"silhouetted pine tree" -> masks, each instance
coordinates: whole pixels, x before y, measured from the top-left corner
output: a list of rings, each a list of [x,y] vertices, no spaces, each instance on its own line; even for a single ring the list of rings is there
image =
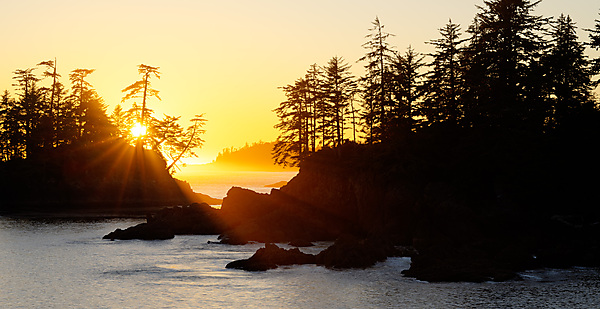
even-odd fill
[[[334,145],[337,146],[342,144],[344,140],[344,132],[350,101],[356,90],[357,85],[350,71],[351,66],[342,59],[344,58],[335,56],[331,58],[324,69],[323,90],[324,100],[327,107],[332,111],[328,113],[331,117],[330,125],[333,135]]]
[[[424,96],[423,103],[421,107],[422,113],[428,123],[447,122],[454,124],[458,124],[463,115],[462,96],[464,92],[464,69],[462,66],[461,57],[463,50],[461,44],[465,41],[460,38],[461,34],[459,25],[454,23],[450,20],[443,28],[439,29],[441,38],[428,42],[435,46],[436,52],[430,55],[433,59],[430,65],[431,69],[427,74],[424,86]]]
[[[305,90],[302,94],[304,99],[305,113],[306,120],[304,123],[306,135],[311,152],[315,152],[318,146],[322,147],[329,142],[329,135],[330,131],[328,122],[330,118],[328,104],[324,99],[322,89],[322,78],[323,73],[320,67],[316,64],[312,64],[307,71],[303,80],[304,84]],[[320,139],[321,145],[318,145]]]
[[[307,99],[308,95],[308,89],[306,80],[302,78],[298,80],[292,85],[289,84],[282,88],[285,93],[287,100],[280,103],[279,107],[273,110],[279,119],[279,121],[274,127],[280,132],[274,145],[272,153],[275,164],[286,166],[298,166],[299,162],[310,153],[309,137],[312,133],[307,131],[311,117],[309,112]]]
[[[196,115],[190,120],[192,123],[186,130],[181,132],[178,139],[173,142],[169,142],[169,139],[165,139],[165,143],[162,144],[160,148],[158,148],[159,152],[169,159],[171,162],[167,167],[168,173],[173,173],[181,159],[185,157],[196,156],[194,149],[202,146],[205,141],[200,136],[206,132],[202,128],[205,124],[207,120],[205,119],[203,114]]]
[[[468,31],[471,35],[465,61],[469,61],[469,71],[466,76],[470,94],[465,98],[471,101],[467,102],[469,120],[476,126],[481,125],[519,127],[530,124],[539,129],[543,124],[545,110],[541,100],[542,80],[538,62],[546,43],[541,36],[541,32],[547,23],[547,19],[531,15],[532,11],[539,1],[532,2],[528,0],[492,0],[484,2],[476,16],[473,24]]]
[[[60,93],[59,93],[62,87],[58,79],[61,75],[57,73],[56,65],[56,61],[51,60],[38,63],[38,66],[45,66],[47,70],[42,73],[43,78],[51,78],[52,82],[50,87],[44,87],[40,88],[43,94],[44,108],[42,111],[41,122],[40,124],[42,133],[44,131],[43,142],[43,147],[55,147],[57,144],[57,139],[56,134],[58,130],[57,126],[57,98],[59,98]]]
[[[544,66],[547,70],[547,77],[546,77],[548,96],[552,107],[548,125],[555,128],[560,126],[566,121],[586,108],[592,108],[594,83],[592,81],[592,70],[590,62],[585,54],[585,48],[583,43],[579,42],[576,32],[576,26],[569,16],[561,15],[552,26],[552,37],[550,50],[544,57]]]
[[[79,118],[79,107],[78,100],[71,95],[68,95],[61,83],[57,88],[55,106],[56,145],[58,146],[66,144],[70,144],[78,140],[80,135],[78,122]]]
[[[416,52],[409,46],[405,54],[396,53],[392,61],[391,66],[392,81],[391,82],[391,101],[390,99],[387,115],[383,122],[384,136],[389,136],[404,132],[405,133],[415,129],[417,119],[419,118],[417,106],[419,100],[422,96],[422,80],[423,74],[421,69],[426,65],[423,61],[424,56]]]
[[[366,73],[361,79],[363,94],[362,92],[363,111],[362,115],[365,137],[368,143],[381,141],[384,129],[382,125],[387,117],[388,107],[391,106],[391,94],[392,82],[391,65],[394,58],[394,52],[387,41],[391,34],[384,32],[383,27],[378,17],[372,23],[373,27],[369,29],[372,32],[366,36],[369,40],[362,46],[368,51],[359,61],[366,61],[365,67]]]
[[[13,110],[11,115],[15,117],[18,125],[18,130],[23,132],[12,136],[16,139],[12,141],[17,145],[24,145],[23,152],[15,157],[27,158],[35,154],[40,145],[40,128],[39,124],[43,113],[43,105],[42,94],[40,90],[37,86],[38,79],[33,73],[34,68],[24,69],[19,69],[14,72],[15,76],[12,78],[17,81],[13,85],[17,87],[18,95],[18,99],[14,101]],[[18,138],[23,140],[16,140]]]
[[[588,29],[590,41],[588,45],[596,50],[600,50],[600,19],[596,20],[595,21],[595,28],[593,29]],[[593,60],[593,74],[595,75],[600,74],[600,57],[599,57]]]
[[[141,126],[146,126],[147,98],[154,97],[160,100],[159,91],[153,88],[152,89],[150,78],[153,76],[160,79],[159,67],[154,67],[140,63],[138,66],[138,73],[142,75],[142,79],[137,81],[123,89],[122,92],[126,93],[120,102],[124,102],[132,98],[142,98],[142,104],[140,118],[138,121]],[[139,136],[139,142],[142,146],[145,142],[145,136]]]
[[[77,101],[77,110],[76,114],[78,122],[78,128],[79,140],[85,143],[90,143],[102,141],[108,138],[116,132],[106,114],[106,106],[101,98],[92,87],[90,83],[85,80],[87,76],[95,71],[94,69],[75,69],[70,74],[70,80],[72,84],[72,97]]]
[[[23,132],[20,127],[20,110],[16,106],[16,102],[10,98],[8,91],[5,91],[0,99],[0,161],[8,161],[10,160],[24,157],[25,143],[24,145],[25,139],[23,135]]]
[[[207,120],[201,115],[196,115],[190,120],[193,124],[185,128],[179,123],[181,116],[174,116],[166,115],[161,119],[154,117],[152,110],[147,107],[147,101],[151,96],[160,100],[159,90],[152,88],[150,77],[160,78],[159,68],[141,64],[138,68],[138,73],[143,77],[121,91],[126,93],[121,102],[134,98],[141,98],[143,103],[140,107],[135,101],[131,108],[124,112],[119,104],[111,114],[111,120],[117,127],[114,133],[142,150],[146,146],[163,159],[168,162],[167,171],[173,172],[182,158],[195,156],[194,148],[201,147],[204,141],[200,136],[206,131],[202,129]],[[131,131],[137,125],[144,129],[145,133],[134,136]]]

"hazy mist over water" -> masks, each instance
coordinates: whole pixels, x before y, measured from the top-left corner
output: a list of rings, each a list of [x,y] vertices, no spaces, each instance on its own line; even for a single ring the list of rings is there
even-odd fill
[[[549,308],[597,308],[600,304],[600,280],[598,270],[582,268],[563,270],[546,269],[523,273],[524,281],[495,283],[441,283],[431,284],[403,277],[400,272],[410,266],[410,258],[392,258],[369,269],[338,271],[312,265],[294,266],[261,272],[248,272],[224,268],[229,261],[250,257],[263,244],[251,244],[239,246],[208,244],[208,240],[216,240],[217,236],[176,236],[173,240],[159,241],[110,241],[100,239],[103,235],[117,228],[124,228],[140,222],[135,220],[63,221],[23,220],[0,217],[0,304],[5,308],[288,308]],[[327,247],[330,243],[318,243],[316,247],[301,249],[309,253],[315,253]]]
[[[220,171],[216,170],[208,171],[196,172],[192,169],[191,171],[185,171],[185,173],[176,174],[175,177],[188,182],[194,191],[198,193],[206,194],[214,198],[224,198],[231,187],[236,186],[246,188],[261,193],[268,193],[273,189],[269,185],[291,180],[298,172],[296,171],[270,172],[242,171]]]

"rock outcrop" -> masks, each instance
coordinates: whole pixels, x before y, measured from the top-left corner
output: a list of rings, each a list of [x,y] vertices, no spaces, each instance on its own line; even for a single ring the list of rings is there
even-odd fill
[[[177,235],[191,234],[198,235],[212,235],[221,233],[223,230],[223,224],[218,215],[218,210],[211,207],[207,204],[194,204],[183,207],[173,207],[165,208],[155,214],[148,215],[147,222],[123,230],[119,229],[104,236],[103,239],[108,239],[113,240],[117,239],[126,240],[131,239],[154,240],[170,239]]]
[[[449,131],[424,131],[407,136],[395,142],[372,145],[345,144],[334,149],[324,149],[312,155],[302,162],[299,174],[280,189],[273,189],[270,194],[261,194],[245,189],[233,187],[228,193],[217,216],[222,230],[221,242],[241,244],[251,240],[268,243],[304,242],[339,239],[337,243],[314,258],[314,262],[331,268],[367,267],[397,253],[398,246],[415,248],[401,254],[413,256],[413,263],[405,275],[428,281],[497,281],[517,279],[519,271],[539,267],[600,266],[600,199],[595,192],[599,185],[600,164],[587,142],[597,139],[568,136],[543,136],[491,129],[478,131],[453,128]],[[295,256],[298,252],[285,252],[271,245],[246,262],[233,263],[230,267],[249,269],[268,269],[285,262],[287,255]]]
[[[264,248],[259,249],[253,256],[247,259],[233,261],[226,265],[226,268],[241,269],[249,271],[263,271],[276,268],[279,266],[303,264],[315,264],[315,256],[310,254],[303,253],[297,248],[290,249],[288,250],[281,248],[274,244],[266,243]]]
[[[373,145],[346,144],[334,149],[323,149],[302,162],[299,174],[280,190],[274,189],[270,195],[261,195],[234,188],[223,202],[223,214],[228,223],[226,232],[240,239],[273,242],[286,242],[299,239],[305,240],[332,239],[348,236],[360,239],[380,239],[395,245],[412,246],[418,251],[409,270],[405,274],[425,281],[476,281],[517,279],[519,271],[537,267],[600,266],[600,212],[597,206],[600,200],[594,192],[599,184],[600,164],[591,154],[590,137],[580,136],[543,135],[494,129],[478,130],[443,128],[409,135],[393,143]],[[373,256],[355,264],[370,265],[390,253],[374,254],[374,250],[361,251],[360,247],[340,247],[338,255],[342,266],[347,256]],[[337,252],[334,246],[328,251]]]
[[[358,239],[345,237],[337,240],[333,245],[316,255],[303,253],[297,248],[287,250],[270,243],[266,243],[264,248],[259,249],[253,256],[247,259],[234,261],[226,265],[226,268],[242,269],[249,271],[263,271],[276,268],[279,266],[291,265],[314,264],[337,269],[366,268],[374,265],[378,262],[383,262],[390,256],[407,256],[407,254],[412,254],[412,250],[403,250],[376,240]]]
[[[383,242],[379,240],[367,239],[358,239],[351,237],[341,237],[331,246],[319,253],[316,257],[317,264],[330,268],[342,269],[355,268],[367,268],[372,266],[379,262],[385,261],[388,257],[395,256],[406,256],[408,252],[398,249],[394,246],[388,243]]]
[[[167,226],[161,224],[151,223],[142,223],[135,226],[127,228],[124,230],[118,229],[104,236],[103,239],[116,240],[130,240],[134,239],[147,240],[161,240],[172,239],[175,235],[171,229]]]
[[[301,241],[305,242],[321,240],[334,240],[341,232],[340,221],[326,213],[315,208],[311,205],[307,204],[276,189],[271,190],[271,194],[261,194],[250,190],[237,187],[233,187],[228,191],[221,208],[221,216],[226,225],[225,238],[234,239],[240,241],[279,242]]]

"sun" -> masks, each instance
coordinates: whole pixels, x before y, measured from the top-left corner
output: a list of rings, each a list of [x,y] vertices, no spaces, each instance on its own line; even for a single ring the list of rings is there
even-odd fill
[[[139,123],[140,122],[138,122],[134,124],[134,125],[131,129],[131,135],[136,138],[138,138],[146,135],[146,132],[147,128]]]

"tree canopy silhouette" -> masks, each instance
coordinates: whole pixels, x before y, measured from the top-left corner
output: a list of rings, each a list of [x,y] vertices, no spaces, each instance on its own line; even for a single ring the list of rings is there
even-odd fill
[[[361,141],[370,144],[398,140],[409,134],[441,124],[466,128],[496,128],[520,130],[524,132],[551,132],[576,124],[591,123],[598,113],[598,101],[593,92],[599,83],[595,78],[600,72],[600,58],[590,60],[585,52],[586,46],[600,50],[600,21],[596,20],[595,29],[588,29],[590,43],[580,42],[576,32],[577,28],[569,16],[562,15],[556,19],[538,16],[533,13],[540,1],[520,0],[484,0],[463,39],[460,25],[449,22],[440,29],[440,38],[428,42],[436,48],[430,55],[422,55],[410,47],[402,55],[388,41],[393,35],[384,30],[384,25],[378,17],[373,21],[364,47],[367,53],[357,60],[364,63],[365,73],[359,79],[359,85],[349,81],[347,98],[352,103],[354,93],[359,93]],[[344,142],[344,131],[348,129],[338,118],[339,113],[333,108],[336,95],[329,72],[336,65],[330,61],[326,68],[318,70],[314,64],[304,77],[282,88],[287,98],[275,111],[280,121],[274,127],[281,131],[273,151],[275,163],[285,165],[296,165],[318,149],[338,145]]]
[[[142,126],[145,126],[146,106],[147,98],[154,97],[160,100],[159,91],[151,87],[151,83],[150,78],[153,76],[160,79],[160,72],[158,71],[159,67],[154,67],[143,64],[139,64],[138,67],[138,73],[142,75],[142,79],[135,82],[121,91],[126,93],[124,97],[122,98],[121,103],[132,98],[142,98],[142,105],[140,117],[139,121]]]
[[[182,158],[196,156],[194,149],[201,147],[204,141],[200,136],[206,131],[202,129],[206,122],[203,114],[196,115],[189,121],[193,124],[184,129],[179,122],[181,116],[172,116],[166,115],[161,119],[155,117],[153,110],[147,107],[147,99],[154,97],[160,100],[159,91],[152,87],[150,77],[160,78],[159,67],[140,64],[137,72],[143,77],[121,91],[126,93],[120,103],[136,98],[142,98],[142,103],[141,107],[135,101],[131,108],[126,111],[119,105],[115,108],[111,116],[113,122],[117,125],[120,136],[141,149],[148,147],[170,163],[166,166],[169,172],[174,172]],[[133,135],[132,130],[140,130]]]

